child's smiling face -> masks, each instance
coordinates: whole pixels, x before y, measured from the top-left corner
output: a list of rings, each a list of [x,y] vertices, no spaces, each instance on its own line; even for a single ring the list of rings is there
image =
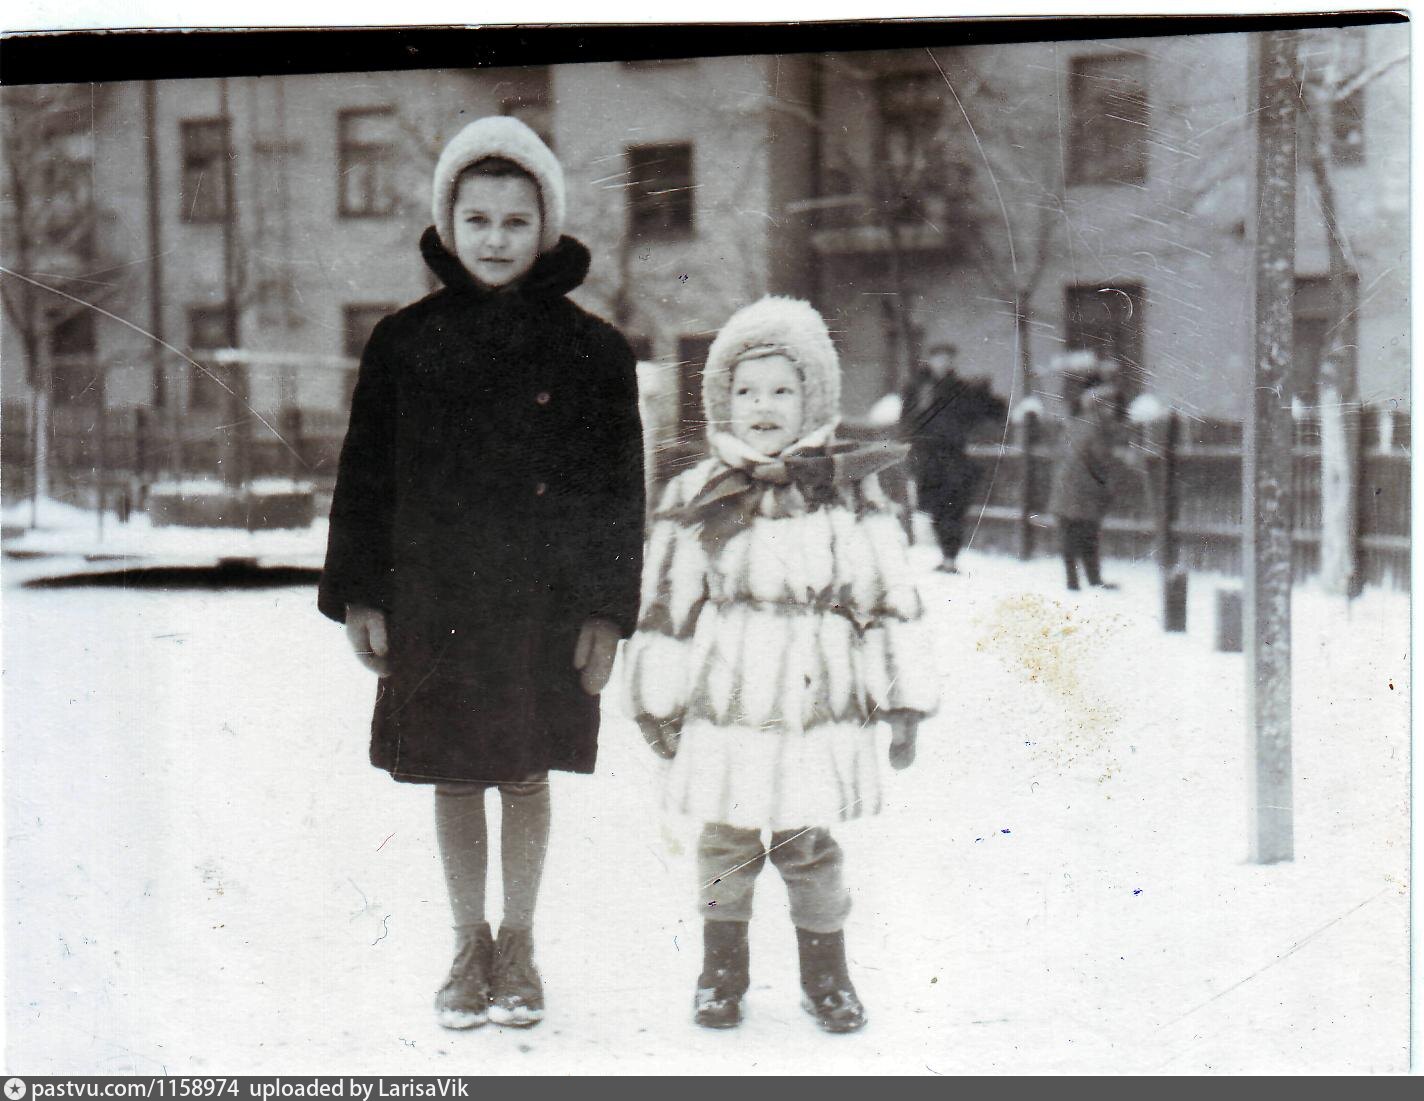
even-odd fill
[[[735,367],[732,376],[730,412],[732,434],[765,455],[774,456],[801,437],[804,414],[804,384],[795,365],[785,355],[776,354],[743,361]]]
[[[537,188],[531,179],[520,176],[488,176],[469,174],[460,181],[453,205],[453,217],[456,255],[462,264],[480,283],[493,288],[505,287],[521,278],[529,271],[538,255],[542,222]]]

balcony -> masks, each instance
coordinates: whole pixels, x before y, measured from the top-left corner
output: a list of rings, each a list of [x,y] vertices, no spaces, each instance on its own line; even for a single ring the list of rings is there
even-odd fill
[[[832,174],[830,195],[788,203],[786,212],[803,216],[809,221],[811,246],[823,256],[880,255],[897,248],[901,253],[926,252],[958,252],[961,246],[960,226],[964,223],[969,199],[969,173],[967,166],[952,164],[936,177],[933,187],[913,188],[899,194],[892,186],[878,199],[867,190],[854,190]]]

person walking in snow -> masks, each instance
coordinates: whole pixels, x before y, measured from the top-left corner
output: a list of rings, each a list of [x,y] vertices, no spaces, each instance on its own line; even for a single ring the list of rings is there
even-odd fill
[[[532,925],[551,821],[548,771],[594,771],[600,701],[619,638],[632,632],[637,615],[645,494],[634,354],[617,330],[567,300],[589,271],[589,250],[562,232],[566,202],[562,168],[535,132],[511,117],[488,117],[470,123],[444,147],[433,176],[433,224],[420,239],[421,253],[443,287],[378,324],[363,353],[336,484],[318,608],[344,626],[360,660],[380,675],[370,746],[370,760],[398,781],[433,785],[437,834],[456,934],[455,960],[435,1002],[439,1023],[450,1028],[536,1024],[544,1014],[542,984],[533,957]],[[503,912],[497,940],[486,918],[487,839],[484,796],[497,787],[502,813]]]
[[[967,452],[969,436],[977,424],[986,420],[1003,420],[1008,410],[1005,402],[993,393],[985,381],[968,379],[956,373],[958,350],[953,344],[933,345],[902,391],[900,435],[911,445],[912,469],[917,482],[920,504],[932,520],[943,558],[940,568],[949,573],[957,572],[957,558],[964,542],[964,520],[983,471]]]
[[[712,343],[702,381],[711,456],[669,482],[654,517],[645,558],[640,621],[624,656],[632,710],[652,749],[669,759],[664,806],[703,823],[697,860],[704,928],[704,963],[694,1001],[695,1021],[713,1029],[738,1025],[749,980],[748,931],[755,881],[768,857],[784,877],[798,940],[804,1005],[827,1032],[860,1029],[867,1017],[847,970],[843,929],[851,903],[831,825],[878,811],[881,801],[876,755],[876,720],[892,728],[891,765],[901,770],[914,760],[918,725],[938,704],[932,644],[896,507],[878,483],[877,472],[905,457],[902,443],[838,443],[840,374],[836,352],[821,317],[804,301],[769,296],[734,314]]]
[[[1099,539],[1101,523],[1110,507],[1113,458],[1113,412],[1116,395],[1099,380],[1092,378],[1073,403],[1073,414],[1063,423],[1060,458],[1054,472],[1049,507],[1056,519],[1068,590],[1080,589],[1077,563],[1082,561],[1089,586],[1110,590],[1117,586],[1103,581],[1100,571]]]

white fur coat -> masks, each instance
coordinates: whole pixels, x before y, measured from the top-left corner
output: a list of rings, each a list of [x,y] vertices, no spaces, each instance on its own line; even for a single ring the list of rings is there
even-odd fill
[[[640,623],[624,659],[633,714],[680,724],[682,735],[666,789],[669,808],[706,821],[779,829],[825,824],[876,812],[880,801],[873,721],[889,712],[932,713],[937,704],[937,678],[920,595],[906,557],[907,541],[900,520],[873,475],[811,504],[794,484],[757,486],[747,522],[714,540],[686,507],[711,478],[728,468],[715,457],[671,481],[652,523],[645,563]]]

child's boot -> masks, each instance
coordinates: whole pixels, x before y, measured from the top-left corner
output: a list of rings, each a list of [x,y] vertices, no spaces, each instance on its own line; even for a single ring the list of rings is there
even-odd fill
[[[730,921],[705,921],[704,926],[704,965],[694,1000],[695,1022],[703,1028],[725,1029],[737,1026],[742,1018],[742,1000],[749,986],[748,926],[746,922]]]
[[[489,1019],[500,1025],[515,1027],[530,1027],[543,1020],[544,1006],[541,978],[533,960],[532,933],[530,929],[501,927],[494,951]]]
[[[820,1028],[830,1033],[844,1033],[858,1030],[866,1024],[866,1014],[848,975],[843,932],[816,933],[797,927],[802,988],[804,993],[803,1008],[815,1017]]]
[[[446,1029],[468,1029],[487,1024],[490,999],[490,976],[494,946],[489,925],[482,924],[458,927],[456,956],[444,985],[437,994],[435,1005],[438,1023]]]

